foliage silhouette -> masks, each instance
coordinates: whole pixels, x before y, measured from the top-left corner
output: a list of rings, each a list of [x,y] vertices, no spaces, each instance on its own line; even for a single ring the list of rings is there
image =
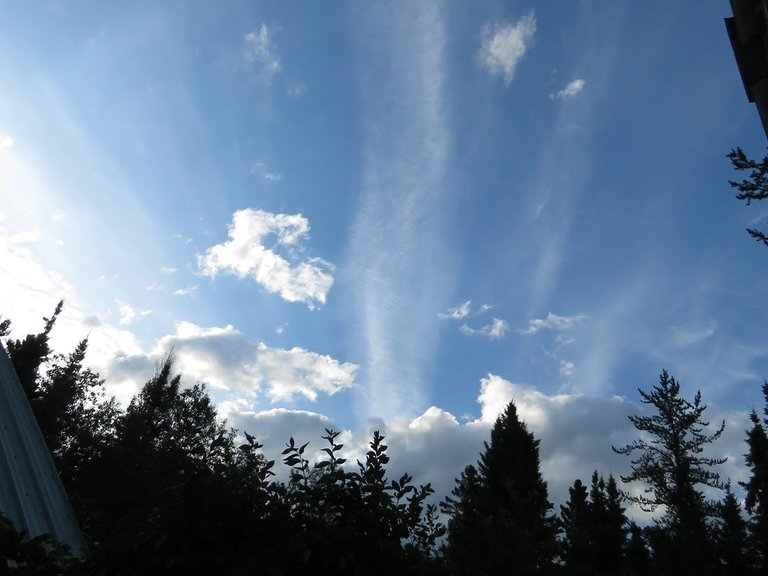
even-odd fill
[[[705,448],[720,437],[724,429],[725,421],[712,433],[705,432],[708,422],[701,420],[706,407],[701,402],[701,395],[698,391],[692,403],[680,396],[680,386],[676,380],[663,370],[658,383],[650,392],[639,391],[644,403],[655,409],[651,416],[628,416],[636,429],[644,435],[624,447],[613,448],[615,452],[625,455],[639,454],[631,463],[631,473],[621,477],[624,483],[639,481],[646,484],[643,496],[624,493],[625,497],[647,511],[654,511],[660,506],[666,507],[656,529],[651,533],[658,569],[672,573],[695,572],[700,574],[713,573],[715,564],[707,518],[715,514],[715,504],[706,500],[700,487],[723,488],[718,474],[710,469],[726,460],[702,455]],[[687,554],[681,555],[680,550],[685,550]]]
[[[731,162],[733,168],[739,171],[749,171],[747,178],[739,182],[735,181],[729,181],[730,186],[738,190],[737,199],[746,201],[747,206],[753,201],[759,201],[768,198],[768,155],[759,161],[748,158],[741,148],[737,147],[730,152],[727,156]],[[768,245],[768,235],[759,230],[748,228],[746,232],[758,242]]]

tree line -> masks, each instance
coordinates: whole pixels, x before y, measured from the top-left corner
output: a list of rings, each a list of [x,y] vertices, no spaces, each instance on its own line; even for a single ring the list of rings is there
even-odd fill
[[[435,504],[431,485],[415,485],[410,474],[389,478],[386,438],[374,431],[363,461],[345,462],[337,431],[326,430],[319,460],[309,461],[306,443],[289,437],[281,456],[289,472],[286,480],[277,480],[274,461],[266,459],[256,438],[220,422],[204,384],[183,387],[170,353],[125,409],[106,396],[104,380],[84,365],[87,339],[67,355],[53,354],[47,342],[61,309],[61,302],[40,333],[5,343],[87,540],[87,553],[76,559],[47,538],[29,539],[0,517],[0,574],[296,574],[310,569],[314,574],[514,574],[619,575],[672,574],[734,575],[765,574],[768,566],[768,385],[762,385],[766,403],[762,416],[753,410],[746,438],[748,481],[743,484],[744,510],[729,481],[724,483],[715,469],[725,460],[703,454],[723,433],[724,423],[710,427],[699,392],[690,402],[681,396],[679,383],[665,371],[650,391],[639,390],[649,414],[628,416],[640,435],[632,443],[612,449],[631,458],[631,472],[617,480],[596,470],[588,481],[574,480],[566,503],[556,513],[540,471],[539,444],[511,402],[497,419],[476,464],[468,465],[457,479],[451,494]],[[628,502],[657,514],[653,524],[640,527],[625,514]],[[10,321],[0,321],[0,337],[9,336]]]

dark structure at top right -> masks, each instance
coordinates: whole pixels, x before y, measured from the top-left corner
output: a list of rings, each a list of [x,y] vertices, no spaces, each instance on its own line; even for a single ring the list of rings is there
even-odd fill
[[[768,0],[730,0],[733,13],[733,17],[725,19],[725,23],[747,96],[749,101],[756,104],[766,136],[768,137]]]

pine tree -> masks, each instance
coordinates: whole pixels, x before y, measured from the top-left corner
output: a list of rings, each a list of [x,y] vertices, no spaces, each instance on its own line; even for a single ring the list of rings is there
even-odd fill
[[[644,436],[621,448],[613,448],[617,453],[626,455],[639,454],[631,463],[631,473],[621,478],[626,483],[638,481],[646,483],[645,496],[624,495],[646,511],[655,511],[658,506],[666,506],[665,514],[659,521],[663,537],[669,539],[668,545],[659,540],[655,552],[659,562],[672,572],[693,572],[704,574],[714,571],[714,560],[706,517],[714,514],[714,505],[706,500],[700,487],[723,488],[719,475],[710,468],[724,462],[725,458],[710,458],[702,455],[703,449],[720,437],[724,429],[724,421],[712,434],[704,431],[710,424],[701,418],[707,407],[701,403],[701,396],[699,391],[691,403],[680,396],[680,386],[676,380],[663,370],[658,385],[649,393],[639,390],[644,403],[652,406],[656,412],[650,416],[629,416],[630,421]]]
[[[547,487],[540,474],[539,443],[519,419],[514,403],[510,403],[496,421],[492,429],[490,444],[486,442],[477,467],[467,467],[453,490],[453,496],[443,502],[443,509],[450,517],[446,554],[450,568],[455,574],[544,574],[550,569],[555,551],[555,525],[550,513],[552,507],[547,498]]]

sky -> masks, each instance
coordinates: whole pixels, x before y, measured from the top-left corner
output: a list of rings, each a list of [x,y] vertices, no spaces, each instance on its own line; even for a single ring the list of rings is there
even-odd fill
[[[278,454],[291,435],[320,449],[323,428],[341,430],[348,456],[359,455],[375,428],[387,436],[394,470],[407,470],[445,497],[465,465],[475,462],[495,418],[510,399],[541,443],[542,470],[553,500],[562,502],[575,478],[627,473],[629,462],[610,450],[636,437],[626,416],[644,411],[637,388],[650,390],[664,368],[679,380],[686,398],[700,390],[713,422],[726,419],[726,432],[713,451],[729,457],[722,476],[743,481],[747,413],[762,406],[760,386],[768,371],[767,251],[743,232],[768,222],[768,206],[740,204],[727,182],[736,178],[725,155],[737,145],[756,158],[764,156],[766,142],[755,107],[748,103],[723,23],[730,12],[729,2],[666,3],[597,0],[361,2],[186,1],[113,3],[83,0],[0,1],[0,315],[13,321],[13,338],[38,332],[61,298],[66,307],[52,334],[53,348],[64,354],[89,337],[88,363],[105,378],[110,393],[126,404],[171,349],[186,383],[205,382],[228,424],[257,436],[269,454]]]

